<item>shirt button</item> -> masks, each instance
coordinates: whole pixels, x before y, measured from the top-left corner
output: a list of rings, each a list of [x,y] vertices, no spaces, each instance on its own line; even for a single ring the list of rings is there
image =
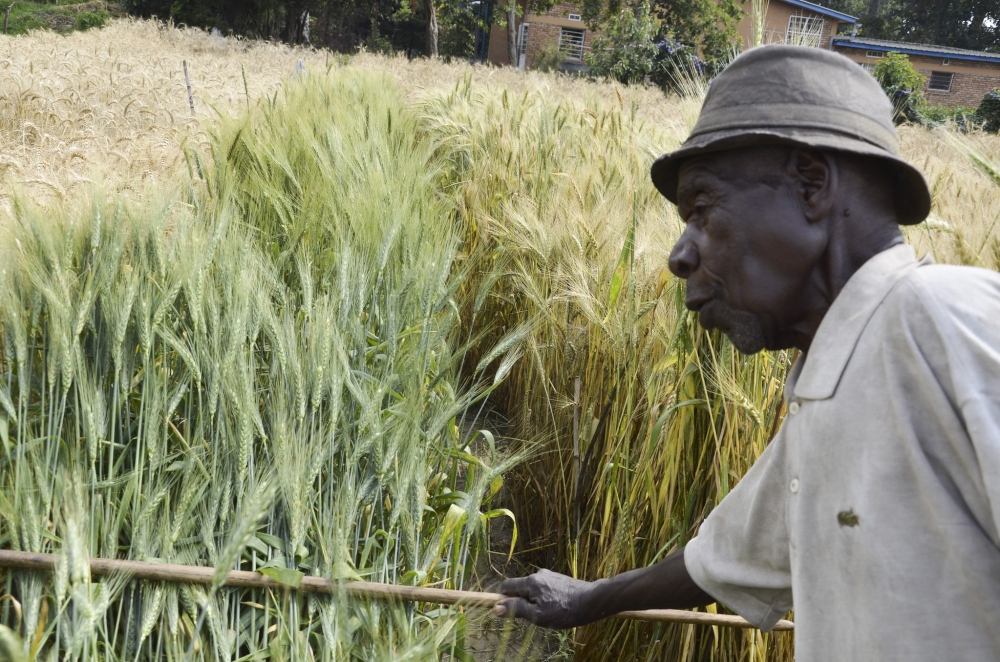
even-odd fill
[[[790,483],[789,489],[793,494],[798,492],[799,486],[799,481],[797,478],[793,478]]]
[[[794,415],[799,412],[800,406],[797,401],[794,401],[789,404],[788,411],[790,414]]]

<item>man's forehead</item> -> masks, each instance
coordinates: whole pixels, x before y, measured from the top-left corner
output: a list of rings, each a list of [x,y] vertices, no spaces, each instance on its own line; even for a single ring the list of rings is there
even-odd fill
[[[712,153],[694,156],[684,160],[680,165],[678,171],[678,196],[682,196],[689,191],[692,185],[696,185],[700,182],[716,181],[726,179],[733,169],[734,163],[733,159],[741,158],[731,152],[716,152]],[[731,159],[727,160],[728,155]]]
[[[691,156],[680,163],[678,170],[678,195],[682,195],[688,182],[711,181],[724,181],[734,179],[760,178],[769,179],[781,168],[788,154],[789,147],[782,145],[762,145],[724,150]]]

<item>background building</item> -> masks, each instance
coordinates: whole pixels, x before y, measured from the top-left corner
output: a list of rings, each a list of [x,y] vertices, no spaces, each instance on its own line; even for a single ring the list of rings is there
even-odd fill
[[[840,31],[851,27],[857,24],[857,18],[813,3],[800,0],[770,0],[766,9],[764,43],[782,43],[823,48],[829,48],[831,40]],[[744,5],[744,17],[737,29],[745,49],[753,43],[751,5],[748,0]]]
[[[887,52],[904,53],[926,80],[923,91],[927,100],[935,105],[976,107],[986,93],[1000,86],[1000,54],[931,45],[869,39],[843,34],[856,32],[858,18],[803,0],[769,0],[765,21],[764,43],[781,43],[829,49],[844,54],[870,71]],[[582,20],[580,4],[563,2],[542,13],[526,13],[517,25],[517,67],[532,68],[542,50],[556,48],[563,56],[561,68],[567,71],[586,70],[584,58],[599,31],[589,30]],[[506,27],[492,26],[488,58],[491,63],[499,65],[509,64]],[[744,49],[753,43],[750,3],[744,2],[745,15],[736,29]]]
[[[545,13],[524,13],[522,19],[517,22],[517,48],[518,60],[515,64],[521,68],[531,68],[540,52],[547,47],[555,47],[564,55],[562,70],[585,70],[584,54],[589,51],[593,39],[599,32],[588,30],[581,17],[579,4],[574,3],[564,3],[555,5]],[[507,28],[494,25],[491,31],[488,61],[498,65],[510,64],[507,41]]]
[[[986,93],[1000,86],[1000,54],[930,45],[868,39],[853,37],[835,37],[832,41],[832,49],[847,56],[869,70],[873,70],[878,61],[890,51],[906,54],[916,70],[926,78],[923,91],[927,100],[935,105],[977,107]]]

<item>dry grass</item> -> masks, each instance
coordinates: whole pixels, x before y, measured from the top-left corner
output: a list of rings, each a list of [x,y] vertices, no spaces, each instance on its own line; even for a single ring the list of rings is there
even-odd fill
[[[106,29],[65,36],[46,31],[18,37],[0,37],[0,176],[25,187],[33,199],[44,201],[91,188],[80,185],[99,180],[106,190],[138,192],[167,183],[185,171],[184,147],[207,145],[207,133],[219,114],[232,117],[281,88],[301,59],[309,71],[322,70],[343,61],[328,53],[267,43],[212,37],[205,32],[128,19],[113,21]],[[573,101],[585,107],[628,109],[657,130],[660,151],[670,150],[682,141],[697,114],[697,100],[665,97],[657,88],[625,87],[558,75],[390,57],[362,53],[351,58],[351,66],[389,73],[415,102],[429,93],[448,90],[467,77],[477,86],[516,93],[537,92],[550,101]],[[923,170],[935,191],[934,222],[909,233],[922,252],[934,252],[939,260],[997,266],[995,220],[1000,214],[1000,190],[935,133],[921,127],[902,128],[903,153]],[[985,155],[1000,153],[1000,138],[974,134],[971,141]],[[190,117],[181,61],[189,61],[197,116]],[[8,186],[0,187],[0,205],[9,202]]]
[[[205,127],[212,125],[217,113],[230,116],[246,110],[248,102],[272,95],[290,75],[301,58],[309,69],[327,66],[327,54],[269,44],[211,37],[202,31],[176,29],[152,22],[117,20],[104,29],[64,36],[50,31],[34,32],[26,36],[0,37],[0,172],[27,186],[30,196],[41,200],[64,196],[88,181],[100,180],[112,190],[139,191],[150,185],[161,185],[184,168],[184,145],[205,145]],[[196,118],[190,114],[181,61],[187,60],[194,90]],[[0,202],[8,192],[0,188]]]

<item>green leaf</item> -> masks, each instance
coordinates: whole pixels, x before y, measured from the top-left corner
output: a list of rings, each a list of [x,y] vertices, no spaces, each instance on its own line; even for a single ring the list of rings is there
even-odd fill
[[[262,532],[258,532],[256,535],[257,538],[272,548],[280,550],[284,550],[284,542],[278,537]]]
[[[359,581],[363,579],[346,561],[336,561],[333,567],[332,579],[337,580],[346,580]]]
[[[619,297],[622,287],[624,283],[626,274],[630,272],[634,258],[634,249],[636,225],[636,221],[635,214],[633,214],[633,221],[625,240],[611,283],[609,295],[609,299],[608,314],[603,323],[608,322]]]
[[[263,567],[258,570],[258,572],[282,584],[295,588],[299,587],[304,576],[302,572],[294,569],[273,567]]]
[[[512,511],[505,508],[498,508],[481,514],[481,519],[484,523],[496,517],[503,516],[507,517],[511,520],[513,527],[510,547],[507,560],[509,562],[512,557],[517,540],[518,535],[516,519]]]
[[[3,444],[5,455],[9,456],[10,454],[9,430],[7,417],[0,416],[0,440]]]

